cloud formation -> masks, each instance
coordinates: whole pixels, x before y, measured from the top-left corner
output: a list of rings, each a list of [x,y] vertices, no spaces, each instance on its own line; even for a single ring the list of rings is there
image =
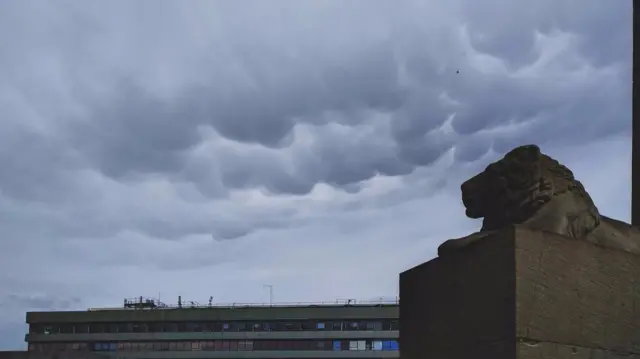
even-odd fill
[[[0,348],[22,347],[24,311],[119,304],[123,296],[154,295],[206,298],[213,294],[220,302],[264,301],[263,283],[275,284],[277,301],[330,300],[340,297],[370,298],[396,295],[396,273],[433,256],[438,242],[476,230],[478,223],[464,218],[457,187],[465,178],[516,145],[535,142],[575,171],[605,213],[628,220],[629,175],[615,177],[621,182],[612,187],[606,171],[628,173],[631,106],[631,1],[547,0],[516,4],[508,0],[396,1],[254,2],[250,3],[191,1],[189,6],[160,0],[151,4],[114,1],[107,4],[61,0],[52,3],[23,0],[0,3],[0,47],[11,50],[0,53],[0,226],[0,323]]]

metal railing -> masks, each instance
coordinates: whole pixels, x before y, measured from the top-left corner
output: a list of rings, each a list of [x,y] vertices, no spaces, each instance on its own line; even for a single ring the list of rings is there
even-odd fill
[[[117,307],[89,308],[88,311],[139,310],[162,310],[195,309],[222,308],[233,309],[264,307],[357,307],[386,306],[399,304],[399,298],[392,300],[357,300],[353,299],[339,300],[332,302],[280,302],[266,303],[262,302],[256,303],[213,303],[204,305],[194,302],[187,301],[180,304],[165,304],[158,301],[154,301],[154,305],[149,305],[151,299],[143,299],[140,306],[134,306],[129,300],[125,300],[125,305],[131,305],[127,307]]]

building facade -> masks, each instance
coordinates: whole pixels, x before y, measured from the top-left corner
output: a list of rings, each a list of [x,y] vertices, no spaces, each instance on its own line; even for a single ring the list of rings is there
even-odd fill
[[[354,302],[325,304],[214,305],[202,306],[196,305],[169,307],[153,300],[139,298],[134,301],[125,301],[125,308],[59,312],[27,312],[29,331],[26,337],[29,351],[49,355],[56,353],[82,352],[108,355],[113,357],[154,359],[173,358],[267,358],[276,359],[295,358],[399,358],[398,329],[399,310],[397,303],[358,303]]]

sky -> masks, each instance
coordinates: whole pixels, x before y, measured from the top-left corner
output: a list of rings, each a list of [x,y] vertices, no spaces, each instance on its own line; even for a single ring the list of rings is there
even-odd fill
[[[124,297],[149,296],[174,304],[180,294],[184,301],[268,303],[271,284],[274,302],[298,302],[396,298],[398,273],[433,258],[440,242],[479,230],[480,222],[465,217],[458,186],[514,146],[532,143],[573,170],[605,215],[628,221],[630,213],[632,1],[589,0],[526,0],[222,1],[50,1],[10,0],[0,1],[0,337],[0,349],[24,349],[25,311],[79,309],[121,305]]]

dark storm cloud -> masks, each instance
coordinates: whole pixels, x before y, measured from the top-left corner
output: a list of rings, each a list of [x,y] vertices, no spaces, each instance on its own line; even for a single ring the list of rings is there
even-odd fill
[[[572,20],[567,10],[550,21],[544,16],[557,6],[535,5],[518,7],[500,0],[493,8],[511,14],[500,19],[483,15],[486,7],[473,4],[465,14],[466,27],[437,28],[435,35],[421,30],[416,23],[400,18],[408,13],[387,8],[389,21],[377,25],[387,34],[372,37],[373,21],[383,16],[378,9],[363,13],[372,22],[351,30],[353,34],[336,42],[310,40],[315,30],[284,36],[284,20],[295,15],[259,8],[265,19],[261,21],[251,17],[253,32],[241,31],[241,13],[232,20],[222,20],[222,26],[238,34],[222,40],[212,36],[211,43],[193,53],[205,58],[198,83],[184,83],[168,96],[159,94],[137,77],[115,68],[100,86],[70,77],[72,91],[83,110],[77,116],[49,113],[60,124],[59,137],[84,159],[84,164],[118,180],[136,173],[166,174],[196,181],[196,186],[208,195],[221,195],[224,189],[263,187],[275,193],[306,194],[319,182],[344,188],[377,175],[404,175],[421,166],[427,166],[458,143],[462,146],[457,155],[458,160],[475,160],[503,138],[473,135],[487,129],[545,118],[536,135],[543,141],[566,134],[574,117],[583,118],[585,131],[570,131],[577,142],[607,127],[612,133],[622,129],[626,113],[615,99],[626,98],[618,92],[600,90],[601,82],[584,80],[563,71],[572,71],[573,65],[597,68],[616,65],[621,55],[605,57],[592,50],[609,37],[619,47],[629,39],[628,21],[623,23],[616,17],[627,4],[601,5],[606,16],[596,18],[599,12],[588,10],[584,20]],[[326,135],[312,150],[292,153],[295,168],[287,170],[278,157],[257,148],[247,156],[227,151],[223,160],[204,172],[191,166],[190,151],[202,141],[198,128],[209,127],[228,140],[287,151],[296,141],[293,128],[306,123],[316,127],[338,122],[360,132],[368,114],[388,114],[389,127],[374,140],[351,141]],[[110,39],[111,20],[107,19],[74,45],[66,44],[64,69],[91,68],[86,61],[105,50],[84,44],[93,37]],[[557,53],[548,68],[558,71],[544,76],[536,73],[512,75],[543,59],[548,48]],[[38,188],[28,181],[5,180],[4,192],[9,193]],[[183,47],[193,43],[188,32],[177,31],[166,41]],[[142,39],[133,24],[127,24],[132,40],[120,39],[126,51],[136,51],[132,41]],[[610,87],[619,86],[627,72],[602,77]],[[193,71],[179,62],[169,64],[165,72],[178,74]],[[340,9],[342,19],[349,19],[361,10],[356,6]],[[438,130],[451,115],[454,134],[441,134]],[[34,155],[49,156],[60,152],[62,147],[50,150],[33,148]],[[96,15],[77,8],[73,18],[88,20]],[[235,6],[223,6],[232,13],[240,11]],[[175,18],[174,29],[186,19]],[[73,32],[72,22],[61,33]],[[588,27],[593,17],[598,31]],[[166,14],[168,7],[162,6],[155,10]],[[568,44],[574,32],[580,38]],[[328,8],[326,16],[340,10]],[[58,173],[47,168],[42,166],[42,172]],[[441,47],[440,53],[434,53],[434,46]],[[63,37],[51,41],[68,41]],[[605,118],[611,125],[603,126]]]
[[[28,6],[2,5],[11,18],[0,22],[0,41],[15,50],[0,56],[2,116],[0,127],[0,191],[1,225],[28,240],[37,237],[26,223],[38,222],[38,233],[57,237],[106,238],[129,228],[158,238],[178,238],[186,234],[211,234],[220,239],[239,238],[259,229],[278,229],[302,223],[289,209],[241,211],[225,216],[227,209],[193,214],[191,207],[166,209],[178,199],[194,205],[209,199],[226,206],[236,192],[258,190],[277,195],[305,196],[323,183],[353,194],[362,190],[366,181],[377,176],[404,176],[431,165],[453,148],[456,162],[474,162],[492,150],[500,153],[519,143],[582,143],[600,136],[627,131],[629,114],[630,5],[624,1],[608,4],[595,0],[582,3],[579,17],[569,7],[572,2],[538,2],[516,6],[505,0],[495,0],[489,3],[463,2],[426,9],[421,2],[367,4],[355,2],[290,7],[283,4],[257,5],[249,12],[229,3],[205,3],[180,11],[170,2],[157,2],[154,7],[114,2],[111,8],[66,2],[60,8],[33,2]],[[15,19],[26,17],[38,19],[25,24]]]

